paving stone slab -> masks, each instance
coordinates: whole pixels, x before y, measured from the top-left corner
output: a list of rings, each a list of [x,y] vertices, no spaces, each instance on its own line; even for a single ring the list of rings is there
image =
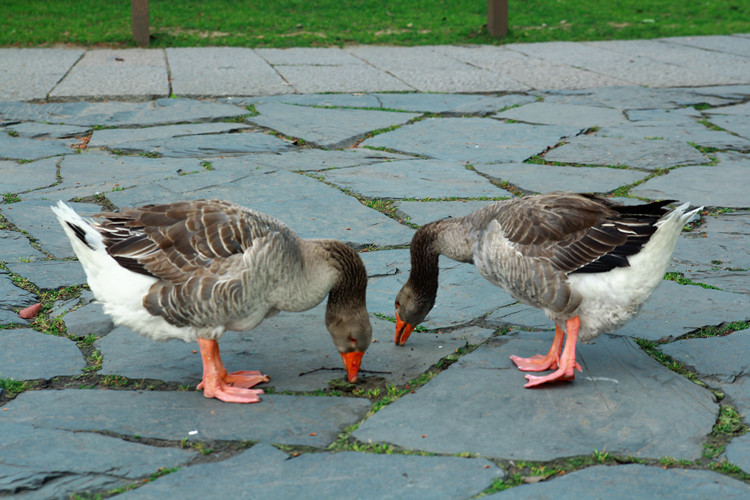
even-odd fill
[[[248,117],[246,121],[281,132],[285,135],[302,139],[307,143],[328,149],[337,149],[351,146],[372,131],[404,124],[419,115],[414,113],[348,109],[325,109],[311,108],[280,103],[256,104],[256,109],[259,115]]]
[[[662,140],[666,139],[688,143],[694,143],[703,147],[744,151],[750,149],[750,141],[723,131],[710,129],[701,124],[695,123],[693,124],[665,125],[631,125],[608,127],[604,127],[596,132],[596,136],[636,140]]]
[[[85,361],[75,342],[66,338],[45,334],[27,328],[0,330],[0,377],[19,380],[40,379],[48,379],[58,376],[73,376],[80,375],[82,370],[86,365]]]
[[[310,177],[282,170],[258,169],[249,169],[245,159],[232,159],[232,161],[212,161],[215,171],[204,172],[149,184],[108,194],[108,198],[118,207],[139,205],[146,203],[174,201],[182,199],[215,198],[229,200],[273,216],[287,224],[303,238],[334,238],[351,244],[358,249],[371,244],[384,245],[405,245],[411,241],[413,230],[374,210],[366,207],[353,197]],[[334,212],[338,217],[329,217]],[[320,200],[326,200],[326,204],[321,204]]]
[[[275,65],[274,68],[295,91],[302,93],[329,92],[340,92],[344,93],[357,92],[390,91],[410,91],[414,88],[386,72],[381,71],[356,59],[352,58],[360,64],[293,65]]]
[[[202,123],[171,125],[139,128],[115,129],[99,129],[94,131],[88,144],[88,148],[104,148],[119,149],[125,151],[133,150],[132,143],[136,144],[146,141],[164,141],[177,137],[194,136],[198,135],[227,133],[250,128],[250,126],[234,123],[211,122]]]
[[[676,247],[671,268],[680,272],[693,281],[718,287],[724,290],[745,293],[750,293],[750,283],[747,279],[750,268],[750,256],[745,250],[750,244],[750,213],[743,211],[715,215],[704,215],[700,226],[688,233],[683,233]],[[707,248],[712,249],[708,253]]]
[[[371,109],[376,108],[422,113],[434,113],[448,116],[487,115],[514,106],[534,102],[537,98],[523,94],[508,94],[500,96],[477,94],[412,93],[411,93],[392,93],[332,94],[298,94],[252,98],[228,98],[221,101],[242,106],[271,102],[322,107],[337,107]]]
[[[458,60],[444,53],[437,47],[385,47],[369,45],[347,47],[345,50],[371,65],[394,76],[414,89],[423,92],[453,92],[457,93],[470,92],[516,91],[526,90],[530,87],[505,76]]]
[[[204,170],[199,159],[153,158],[138,156],[117,155],[98,151],[89,152],[65,157],[60,164],[60,175],[62,179],[59,183],[49,188],[42,189],[26,194],[24,198],[43,198],[51,200],[67,200],[108,193],[114,190],[122,189],[171,177],[177,177],[181,174],[195,172]]]
[[[538,500],[572,500],[591,497],[593,491],[597,498],[615,498],[625,500],[640,500],[646,498],[677,498],[695,500],[703,500],[709,498],[743,499],[750,495],[750,486],[743,482],[712,471],[674,468],[666,469],[659,467],[636,464],[626,464],[615,466],[596,466],[558,476],[550,480],[517,487],[487,496],[486,499],[511,500],[533,499]]]
[[[680,168],[670,172],[669,175],[655,177],[630,190],[630,195],[652,199],[678,199],[688,201],[697,206],[747,208],[750,203],[744,184],[735,180],[745,178],[750,170],[746,161],[742,156],[734,154],[716,153],[718,164],[714,165],[690,166]]]
[[[664,86],[689,85],[689,74],[693,73],[695,85],[746,83],[748,71],[750,71],[750,62],[745,58],[728,53],[688,47],[683,44],[670,43],[670,39],[659,39],[655,40],[635,40],[596,42],[588,42],[586,46],[601,48],[608,51],[619,52],[631,59],[647,58],[661,66],[661,73],[657,75],[652,75],[651,86]],[[673,72],[673,68],[678,67],[686,71],[681,82],[670,81],[667,75]]]
[[[228,104],[182,98],[163,98],[143,103],[131,102],[82,102],[37,104],[14,101],[0,101],[0,117],[9,120],[21,120],[54,123],[64,123],[69,125],[122,127],[127,126],[151,126],[178,123],[226,120],[246,115],[249,111]]]
[[[718,85],[714,86],[708,86],[692,89],[695,93],[712,97],[716,97],[734,101],[735,102],[742,101],[745,96],[750,95],[750,85]]]
[[[0,186],[4,193],[25,193],[29,191],[53,185],[58,181],[57,176],[58,163],[61,161],[61,157],[53,157],[25,163],[19,163],[12,161],[0,161],[0,178],[2,178],[2,183]]]
[[[588,106],[565,104],[557,104],[540,102],[526,104],[495,114],[494,118],[509,119],[534,124],[561,125],[582,127],[611,126],[628,122],[622,110],[593,106]]]
[[[18,313],[11,309],[6,309],[0,308],[0,325],[7,326],[27,326],[30,322],[28,320],[20,318],[18,315]],[[4,391],[0,391],[0,395],[1,397]]]
[[[288,104],[306,106],[341,108],[361,108],[368,109],[380,107],[380,103],[374,94],[364,93],[336,93],[332,94],[324,93],[322,94],[316,93],[310,94],[293,94],[275,95],[252,97],[230,97],[217,99],[217,101],[244,107],[270,103],[277,104]]]
[[[270,95],[294,92],[293,88],[285,82],[277,72],[252,49],[235,47],[203,47],[199,48],[167,48],[165,52],[170,66],[170,78],[173,93],[181,96],[214,97],[219,96]]]
[[[237,456],[219,463],[196,465],[163,477],[149,484],[124,494],[123,498],[160,499],[180,491],[180,496],[187,499],[199,499],[218,494],[231,498],[244,497],[249,489],[260,498],[288,499],[309,498],[344,499],[355,497],[361,499],[462,499],[471,497],[489,486],[493,481],[504,477],[504,472],[488,460],[451,457],[431,457],[344,452],[340,453],[305,453],[293,458],[281,451],[265,444],[259,444]],[[206,482],[205,477],[213,477],[216,481]],[[356,484],[352,485],[352,477],[357,477]],[[249,477],[246,471],[254,471]],[[338,474],[331,471],[347,471]]]
[[[27,232],[29,236],[38,242],[45,251],[60,259],[65,258],[75,257],[69,241],[50,208],[55,202],[48,200],[33,200],[17,202],[10,205],[0,205],[0,213],[17,227]],[[81,216],[90,216],[101,211],[101,207],[97,205],[84,203],[72,203],[71,205]]]
[[[258,370],[268,375],[271,381],[263,386],[273,387],[277,391],[314,391],[328,389],[330,380],[340,383],[345,375],[341,359],[324,324],[325,305],[306,312],[283,314],[266,320],[250,332],[229,332],[222,337],[220,344],[223,361],[230,371],[241,370]],[[94,344],[103,353],[102,374],[117,374],[133,379],[148,378],[182,383],[194,386],[200,381],[202,367],[196,344],[177,341],[158,343],[138,335],[123,327],[118,327]],[[448,334],[414,334],[407,348],[399,348],[393,342],[395,327],[391,322],[371,317],[374,341],[362,359],[361,378],[379,377],[393,384],[403,384],[415,378],[444,357],[453,353],[470,339],[477,343],[491,336],[492,330],[455,331]]]
[[[705,288],[693,285],[681,285],[672,281],[664,280],[643,306],[639,314],[614,334],[633,337],[639,337],[654,340],[671,337],[678,337],[701,327],[750,319],[750,296]]]
[[[114,329],[114,325],[110,317],[104,314],[102,304],[98,302],[93,302],[77,309],[71,312],[65,313],[64,320],[68,334],[74,336],[85,337],[92,334],[98,337],[109,333]]]
[[[160,155],[164,157],[185,158],[202,158],[219,157],[263,153],[277,153],[291,149],[293,144],[289,141],[268,133],[259,131],[255,132],[216,134],[206,135],[184,136],[163,140],[147,140],[131,143],[126,146],[126,152],[140,152]]]
[[[325,170],[336,168],[345,168],[364,165],[371,165],[394,160],[400,160],[413,159],[413,157],[382,151],[376,151],[364,148],[346,148],[348,149],[331,151],[318,149],[298,149],[269,154],[257,154],[250,160],[256,164],[293,171],[303,172]]]
[[[293,47],[289,48],[258,48],[253,51],[261,57],[269,64],[276,66],[331,66],[354,65],[363,65],[363,62],[346,51],[339,47]]]
[[[548,161],[577,164],[623,166],[652,170],[659,168],[668,168],[677,166],[706,164],[709,160],[695,148],[685,143],[666,139],[662,140],[631,139],[586,135],[572,138],[565,144],[546,153],[544,158]]]
[[[555,103],[600,106],[622,109],[652,109],[657,108],[670,109],[706,103],[713,106],[726,104],[740,101],[743,97],[733,90],[719,91],[719,87],[699,88],[653,88],[638,86],[608,86],[600,88],[564,89],[534,93],[543,98],[544,102]],[[733,85],[722,89],[736,89]],[[712,91],[706,89],[716,89]]]
[[[371,406],[367,399],[348,397],[322,397],[279,395],[264,395],[262,402],[255,404],[227,404],[215,399],[208,399],[198,392],[172,391],[132,391],[65,389],[53,391],[31,391],[23,393],[3,407],[8,409],[3,415],[5,421],[40,428],[65,430],[79,432],[108,432],[131,437],[154,438],[177,441],[187,438],[199,441],[228,440],[311,446],[321,448],[328,446],[344,428],[362,419]]]
[[[386,442],[407,448],[442,453],[472,452],[482,456],[508,459],[547,460],[568,456],[589,455],[596,449],[627,456],[656,458],[668,455],[680,459],[694,460],[701,456],[703,439],[711,431],[719,409],[709,391],[672,372],[648,356],[631,339],[603,336],[594,342],[579,347],[577,356],[584,372],[577,374],[575,381],[531,390],[523,388],[524,376],[509,359],[509,354],[528,355],[547,352],[552,339],[550,333],[518,333],[495,338],[459,360],[414,393],[408,394],[381,410],[361,424],[352,436],[361,441]]]
[[[83,56],[85,50],[79,49],[62,49],[46,48],[42,49],[30,48],[1,48],[0,54],[0,100],[44,100],[57,83],[63,78],[73,64]],[[33,78],[19,78],[19,75],[33,75]]]
[[[35,261],[33,262],[10,262],[6,265],[10,271],[28,279],[32,283],[42,290],[56,290],[61,287],[73,285],[81,285],[86,283],[86,276],[80,264],[76,261]]]
[[[744,138],[750,138],[750,119],[746,116],[729,116],[713,115],[710,119],[711,123],[738,135]],[[741,141],[743,147],[747,144]]]
[[[93,294],[90,290],[82,289],[77,297],[71,299],[60,301],[55,301],[49,311],[48,316],[52,318],[63,315],[77,307],[89,304],[95,300]]]
[[[693,86],[722,83],[741,83],[731,79],[710,76],[690,68],[656,61],[648,55],[636,56],[625,52],[625,47],[619,53],[612,50],[609,43],[551,42],[542,44],[528,43],[508,45],[509,49],[533,57],[586,70],[593,73],[603,74],[616,79],[624,84],[633,84],[654,87],[672,87],[678,85],[686,85]],[[661,50],[661,45],[657,42],[652,46],[651,51]]]
[[[512,197],[511,193],[492,184],[486,179],[467,169],[457,161],[431,160],[403,160],[365,166],[324,171],[320,173],[325,179],[343,189],[347,189],[359,194],[366,198],[376,199],[471,197]]]
[[[747,116],[748,112],[750,112],[750,105],[746,102],[739,103],[705,110],[704,109],[704,113],[708,115],[717,116],[731,115],[732,116]]]
[[[442,256],[439,259],[439,285],[435,305],[426,318],[422,325],[429,329],[438,329],[465,324],[477,318],[482,317],[501,307],[516,303],[514,299],[502,289],[491,284],[480,275],[474,266],[456,262]],[[411,266],[408,249],[402,250],[385,250],[360,254],[368,270],[368,282],[367,299],[368,311],[394,317],[394,298],[408,278]],[[420,332],[414,332],[410,340],[417,336]]]
[[[73,152],[72,146],[76,141],[72,139],[52,139],[44,140],[36,139],[20,136],[12,136],[6,133],[0,133],[0,158],[20,160],[37,160],[43,158],[68,154]]]
[[[732,404],[743,417],[743,421],[748,422],[747,416],[750,415],[750,377],[746,376],[741,376],[736,378],[734,382],[730,384],[719,384],[719,386],[726,396],[726,402]]]
[[[693,368],[701,377],[705,377],[725,383],[732,383],[738,376],[750,375],[750,362],[747,358],[746,354],[750,348],[750,330],[744,330],[735,332],[727,336],[717,337],[686,339],[659,346],[661,351],[687,366]]]
[[[462,201],[399,201],[394,204],[402,214],[407,217],[409,222],[420,225],[420,226],[436,220],[461,217],[469,214],[492,203],[490,200],[464,200]]]
[[[413,94],[395,93],[373,93],[382,108],[418,112],[462,116],[469,114],[487,114],[497,112],[506,108],[527,104],[535,101],[535,97],[522,94],[509,94],[498,96],[472,94],[444,94],[422,93]]]
[[[184,467],[199,453],[193,450],[174,448],[154,447],[88,432],[72,432],[40,428],[13,423],[4,419],[0,424],[0,479],[0,495],[14,495],[20,498],[69,498],[81,493],[108,490],[128,485],[149,477],[162,468]]]
[[[740,467],[744,471],[750,470],[750,437],[746,434],[735,438],[727,445],[725,455],[726,459],[731,463]]]
[[[25,260],[35,260],[46,257],[40,252],[32,247],[28,238],[20,232],[7,230],[0,230],[0,262],[9,262]]]
[[[26,137],[35,139],[42,138],[48,138],[57,139],[79,137],[89,134],[92,130],[88,127],[83,127],[71,125],[38,123],[32,122],[22,122],[5,127],[6,131],[15,133],[22,137]]]
[[[442,53],[466,63],[492,72],[501,76],[505,80],[509,78],[528,88],[543,89],[562,89],[603,87],[625,85],[626,81],[607,75],[585,70],[569,65],[559,64],[554,61],[528,56],[518,51],[512,50],[503,46],[477,45],[473,46],[441,46],[436,49]]]
[[[8,310],[15,309],[21,309],[38,302],[38,297],[33,293],[18,287],[13,283],[8,272],[4,270],[0,269],[0,309]]]
[[[521,162],[536,154],[540,154],[548,148],[560,142],[563,137],[572,137],[581,130],[576,127],[541,125],[531,125],[519,123],[510,124],[489,118],[429,118],[365,140],[361,145],[369,147],[382,147],[401,152],[420,155],[429,158],[459,161],[469,163],[488,163]]]
[[[575,167],[517,163],[487,164],[476,163],[474,169],[495,179],[505,181],[515,186],[529,191],[541,193],[558,190],[578,192],[608,193],[622,186],[631,184],[646,177],[647,174],[641,171],[617,168],[597,167]]]
[[[744,56],[750,56],[750,39],[742,36],[707,36],[691,37],[671,37],[666,40],[674,44],[682,44],[710,50],[714,50]]]
[[[696,125],[696,122],[703,117],[700,111],[692,107],[672,109],[665,109],[660,106],[655,108],[626,110],[625,113],[631,123],[637,125],[656,125],[665,126],[688,125]]]
[[[106,99],[143,100],[159,97],[168,97],[170,92],[167,65],[163,51],[134,48],[132,49],[88,49],[82,59],[77,62],[49,94],[51,99],[77,99],[102,100]]]

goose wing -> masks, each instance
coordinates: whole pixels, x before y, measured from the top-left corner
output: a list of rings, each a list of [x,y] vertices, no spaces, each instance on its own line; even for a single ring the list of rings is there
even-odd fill
[[[288,227],[273,218],[232,203],[218,200],[196,200],[124,209],[118,213],[104,213],[97,216],[107,251],[123,268],[158,279],[144,299],[144,306],[153,314],[159,315],[176,325],[216,326],[237,315],[253,293],[259,293],[271,285],[277,272],[286,267],[288,272],[298,260],[297,237]]]
[[[656,230],[655,223],[667,212],[663,207],[672,201],[665,201],[633,206],[616,205],[606,199],[592,195],[568,193],[550,193],[546,195],[522,198],[507,204],[496,216],[504,236],[519,253],[531,259],[537,258],[547,261],[557,270],[564,273],[581,272],[605,272],[614,268],[628,265],[627,257],[638,252]]]

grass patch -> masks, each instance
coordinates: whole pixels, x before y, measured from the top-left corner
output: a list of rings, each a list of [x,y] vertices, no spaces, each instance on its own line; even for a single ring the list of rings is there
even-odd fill
[[[750,321],[739,321],[713,326],[708,326],[681,336],[680,339],[703,338],[725,336],[729,335],[737,331],[745,330],[750,328]]]
[[[342,2],[323,0],[313,3],[296,0],[279,0],[272,2],[234,2],[227,0],[184,0],[177,3],[164,0],[150,0],[151,46],[156,47],[220,46],[257,47],[304,47],[355,44],[427,45],[434,44],[500,44],[487,33],[486,3],[473,0],[415,0],[408,2],[361,0]],[[671,0],[600,2],[593,0],[529,0],[520,4],[509,4],[509,32],[503,43],[524,42],[629,39],[647,39],[672,36],[718,35],[750,32],[750,8],[747,2],[732,0],[724,2],[675,2]],[[132,46],[130,2],[96,2],[92,0],[65,0],[28,2],[24,0],[5,0],[0,21],[0,46],[49,46],[60,43],[81,45]]]
[[[710,289],[720,290],[720,288],[709,285],[693,281],[688,278],[684,277],[684,274],[679,272],[667,272],[664,276],[664,280],[670,280],[682,285],[690,285],[699,286],[703,288]]]
[[[27,390],[28,386],[25,381],[18,381],[11,378],[6,379],[4,378],[0,378],[0,388],[4,389],[6,393],[6,397],[11,398],[15,397],[18,394]]]
[[[667,355],[656,347],[662,343],[647,340],[642,338],[635,338],[634,341],[650,356],[672,371],[682,376],[703,387],[706,387],[706,384],[698,378],[697,374],[689,370],[680,362]]]
[[[741,416],[733,406],[725,405],[721,405],[719,415],[717,421],[713,428],[713,434],[719,434],[732,435],[734,436],[744,434],[748,428],[744,423],[743,425]]]
[[[490,486],[474,498],[479,498],[506,490],[523,484],[523,478],[519,472],[514,474],[509,474],[505,479],[497,479],[492,482]]]

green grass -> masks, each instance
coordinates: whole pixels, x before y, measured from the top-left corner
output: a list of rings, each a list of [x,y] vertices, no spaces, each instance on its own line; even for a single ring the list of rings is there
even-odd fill
[[[28,387],[25,381],[17,381],[11,378],[5,379],[0,377],[0,388],[4,389],[10,397],[25,391]]]
[[[170,47],[222,45],[248,47],[337,46],[349,44],[379,44],[416,45],[458,43],[499,43],[486,32],[486,2],[482,0],[341,1],[323,0],[313,2],[290,0],[235,2],[226,0],[182,1],[149,0],[152,47]],[[712,35],[750,32],[750,6],[746,0],[732,0],[701,2],[676,2],[672,0],[624,0],[612,2],[600,2],[596,0],[514,0],[509,2],[509,33],[504,42],[521,42],[650,38],[667,36]],[[69,44],[89,46],[133,46],[131,33],[130,0],[103,2],[89,0],[5,0],[0,18],[0,46],[50,46],[56,44]]]

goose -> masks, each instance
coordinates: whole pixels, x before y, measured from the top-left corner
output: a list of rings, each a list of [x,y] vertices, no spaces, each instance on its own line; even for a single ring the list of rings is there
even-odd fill
[[[115,322],[154,340],[180,339],[198,343],[203,365],[202,380],[198,386],[206,397],[228,402],[251,403],[259,401],[263,390],[250,388],[270,379],[258,371],[227,372],[221,360],[218,341],[226,330],[249,330],[280,311],[304,311],[316,306],[328,295],[325,323],[342,358],[349,382],[357,381],[362,356],[370,344],[372,331],[365,300],[367,279],[365,267],[359,255],[344,243],[329,239],[301,239],[289,227],[272,217],[231,202],[218,200],[196,200],[127,208],[115,213],[101,213],[86,221],[62,201],[52,208],[64,230],[84,270],[92,292]]]
[[[632,206],[621,206],[597,195],[560,192],[544,194],[500,201],[482,208],[464,217],[434,221],[424,225],[414,235],[410,245],[411,267],[409,278],[398,293],[395,302],[396,331],[394,341],[403,346],[417,324],[421,323],[434,305],[438,286],[438,258],[440,254],[460,262],[473,263],[484,278],[505,290],[518,301],[543,310],[556,327],[553,343],[548,353],[525,358],[513,355],[511,359],[520,370],[533,372],[556,370],[545,376],[526,375],[526,387],[534,387],[551,382],[575,380],[575,369],[581,370],[575,355],[576,341],[587,342],[601,334],[615,331],[636,314],[644,302],[662,280],[682,228],[702,207],[689,211],[687,202],[671,211],[664,207],[673,201],[662,201]]]

